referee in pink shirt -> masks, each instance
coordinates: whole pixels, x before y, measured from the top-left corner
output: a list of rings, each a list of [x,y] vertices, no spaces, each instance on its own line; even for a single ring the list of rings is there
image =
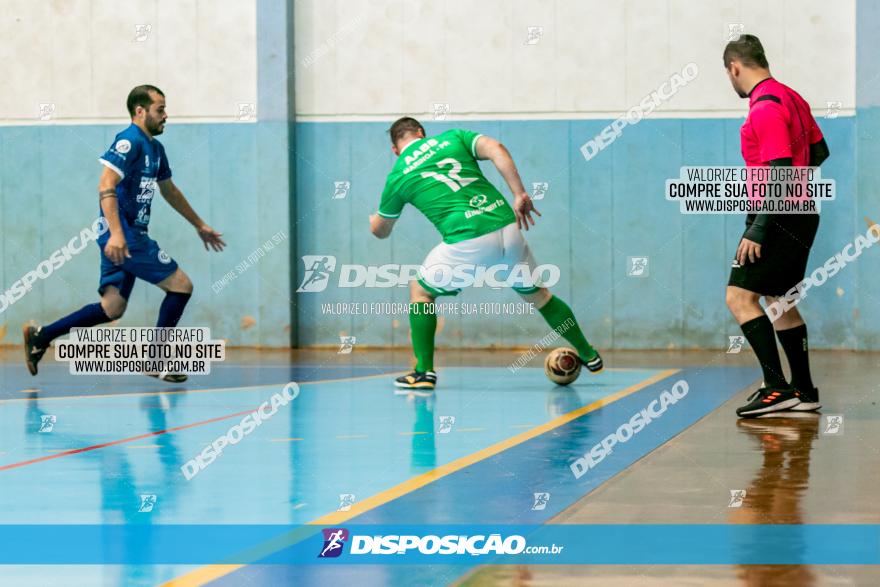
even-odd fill
[[[747,215],[746,229],[737,248],[726,292],[727,304],[755,353],[763,371],[764,383],[736,413],[742,417],[756,417],[769,412],[786,411],[814,411],[820,408],[818,389],[814,387],[810,375],[806,324],[796,306],[785,311],[775,322],[771,322],[758,301],[762,295],[769,306],[804,278],[810,250],[819,224],[819,214],[774,214],[760,213]],[[772,77],[762,43],[754,35],[741,35],[726,46],[723,56],[724,65],[734,90],[740,97],[749,99],[749,113],[741,129],[741,150],[746,166],[819,166],[829,155],[828,147],[806,101],[793,90]],[[791,369],[790,383],[784,376],[776,343],[777,336],[785,352]]]

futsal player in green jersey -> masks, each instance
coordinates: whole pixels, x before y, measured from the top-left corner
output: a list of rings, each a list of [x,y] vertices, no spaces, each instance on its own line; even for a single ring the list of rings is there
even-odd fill
[[[526,301],[534,304],[549,325],[572,345],[589,371],[596,373],[604,368],[601,357],[585,338],[569,306],[536,280],[536,264],[521,231],[536,223],[531,213],[540,216],[524,187],[510,154],[502,144],[492,138],[466,130],[452,130],[427,138],[421,124],[413,118],[405,117],[396,121],[389,130],[393,151],[398,158],[387,179],[378,210],[370,219],[372,233],[379,238],[387,238],[406,203],[411,204],[426,216],[440,232],[443,240],[428,255],[420,267],[419,277],[410,283],[410,328],[416,364],[414,371],[397,379],[394,385],[404,389],[434,389],[437,378],[433,362],[437,318],[432,303],[438,296],[455,295],[489,269],[494,281],[509,284]],[[482,174],[477,160],[491,160],[515,196],[512,208],[503,196]]]

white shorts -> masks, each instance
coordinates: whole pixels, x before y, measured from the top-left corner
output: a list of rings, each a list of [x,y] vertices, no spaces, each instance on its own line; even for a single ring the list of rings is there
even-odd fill
[[[512,223],[502,228],[482,236],[451,244],[441,243],[430,251],[419,270],[419,284],[433,295],[456,295],[465,287],[490,287],[496,289],[511,287],[520,293],[535,293],[550,279],[558,279],[558,269],[552,266],[537,266],[526,241],[516,223]]]

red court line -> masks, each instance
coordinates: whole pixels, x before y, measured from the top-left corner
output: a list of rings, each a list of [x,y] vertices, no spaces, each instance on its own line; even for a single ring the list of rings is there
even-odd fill
[[[254,412],[255,408],[202,421],[171,428],[139,435],[81,448],[73,449],[50,455],[6,465],[0,466],[0,471],[12,469],[66,456],[82,453],[107,447],[143,439],[211,423],[245,415]]]

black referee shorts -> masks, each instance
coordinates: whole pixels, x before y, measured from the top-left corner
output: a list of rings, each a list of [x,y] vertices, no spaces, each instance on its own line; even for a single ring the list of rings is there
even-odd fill
[[[741,267],[734,258],[728,285],[742,288],[761,295],[777,297],[782,296],[801,281],[805,277],[809,254],[819,223],[819,216],[815,214],[803,215],[782,215],[773,217],[767,230],[767,235],[761,247],[761,257],[753,263],[747,260]]]

